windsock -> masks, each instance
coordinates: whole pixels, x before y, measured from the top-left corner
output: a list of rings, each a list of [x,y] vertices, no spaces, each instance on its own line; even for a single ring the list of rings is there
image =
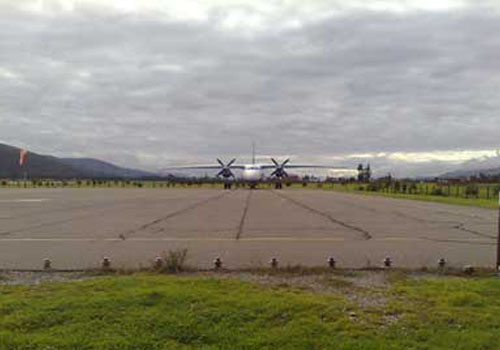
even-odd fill
[[[20,152],[19,162],[19,166],[23,166],[25,164],[28,152],[27,150],[21,149]]]

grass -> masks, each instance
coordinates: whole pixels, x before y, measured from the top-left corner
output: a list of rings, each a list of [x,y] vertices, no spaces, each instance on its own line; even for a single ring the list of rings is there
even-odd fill
[[[481,192],[483,196],[478,198],[471,197],[467,198],[461,195],[457,196],[454,195],[456,191],[455,189],[451,191],[452,195],[441,196],[421,193],[410,194],[406,193],[382,192],[383,191],[376,192],[360,190],[358,184],[349,184],[343,185],[337,184],[332,186],[331,184],[325,185],[320,189],[351,193],[372,196],[378,196],[392,198],[440,203],[465,206],[472,206],[490,209],[498,209],[498,197],[492,193],[489,199],[486,198],[484,187],[479,187],[483,190]],[[311,188],[317,188],[317,186],[311,186]],[[431,184],[430,187],[435,186],[435,184]],[[495,186],[489,186],[492,188]]]
[[[453,197],[435,196],[431,195],[419,194],[407,194],[395,193],[373,192],[356,191],[352,191],[345,191],[347,192],[351,192],[356,194],[374,196],[379,196],[391,198],[396,198],[400,199],[421,201],[441,203],[454,205],[467,206],[472,206],[484,208],[489,209],[498,209],[498,199],[473,198]]]
[[[265,286],[253,283],[203,276],[175,276],[139,274],[130,276],[113,276],[75,282],[49,283],[27,286],[0,286],[0,349],[21,349],[285,349],[485,349],[500,349],[498,338],[500,331],[500,279],[493,277],[404,278],[398,280],[382,291],[378,287],[358,289],[359,298],[381,293],[386,300],[384,304],[362,305],[346,297],[346,293],[314,293],[287,286]],[[350,284],[339,280],[337,275],[328,281],[345,289],[350,289]]]
[[[188,181],[178,182],[164,181],[130,180],[54,180],[29,180],[25,181],[21,180],[4,180],[0,179],[0,188],[83,188],[98,188],[102,189],[109,188],[154,188],[158,189],[179,188],[222,188],[222,183],[216,182],[211,183]]]

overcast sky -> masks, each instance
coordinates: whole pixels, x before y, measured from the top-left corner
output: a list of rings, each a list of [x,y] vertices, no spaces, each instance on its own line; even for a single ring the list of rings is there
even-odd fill
[[[0,0],[0,141],[43,153],[65,156],[92,156],[127,166],[154,169],[197,162],[210,163],[217,157],[249,160],[252,139],[261,155],[294,156],[293,161],[343,165],[357,164],[359,160],[370,161],[378,172],[393,171],[399,176],[439,173],[472,158],[491,157],[498,160],[500,120],[500,1],[424,1],[287,0],[209,1],[46,1]]]

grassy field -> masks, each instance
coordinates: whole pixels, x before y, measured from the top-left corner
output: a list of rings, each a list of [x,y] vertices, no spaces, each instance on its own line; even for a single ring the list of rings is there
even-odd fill
[[[380,196],[384,197],[405,199],[410,200],[433,202],[456,205],[468,206],[472,206],[490,209],[498,209],[498,198],[492,198],[488,199],[484,198],[470,198],[450,196],[439,196],[427,194],[409,194],[403,193],[381,192],[376,192],[362,191],[352,188],[346,188],[344,189],[340,187],[334,187],[334,190],[348,192],[364,195]]]
[[[222,183],[212,183],[184,182],[156,181],[114,180],[41,180],[37,181],[7,180],[0,180],[0,188],[159,188],[202,188],[223,188]]]
[[[22,286],[0,285],[0,349],[220,349],[434,349],[500,349],[500,277],[444,277],[426,276],[410,277],[396,271],[386,275],[384,283],[364,283],[363,276],[353,279],[331,273],[317,276],[316,281],[296,286],[284,277],[275,283],[242,282],[238,277],[223,278],[212,275],[171,276],[142,274],[127,276],[111,276],[72,282],[52,282]],[[323,283],[326,289],[319,291],[306,287],[315,283]]]
[[[325,184],[308,184],[307,188],[315,188],[325,190],[329,190],[375,196],[433,202],[466,206],[473,206],[491,209],[498,209],[498,185],[492,184],[476,184],[478,192],[476,196],[470,196],[466,195],[466,185],[464,184],[449,186],[440,185],[435,183],[428,183],[416,184],[410,191],[410,186],[404,187],[397,191],[392,188],[383,188],[377,191],[371,191],[368,184],[350,183],[340,184],[323,183]],[[305,187],[299,184],[293,184],[291,188],[303,188]],[[437,192],[441,194],[432,194]]]

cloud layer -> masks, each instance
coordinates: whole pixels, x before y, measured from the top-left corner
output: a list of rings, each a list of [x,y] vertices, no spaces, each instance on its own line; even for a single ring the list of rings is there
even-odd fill
[[[445,1],[441,2],[401,1],[313,1],[191,2],[187,5],[174,5],[179,2],[144,2],[124,1],[102,5],[98,2],[69,2],[13,1],[0,3],[0,140],[44,152],[62,155],[94,156],[126,165],[153,169],[186,162],[208,161],[215,157],[248,156],[252,139],[256,141],[261,154],[294,155],[297,160],[353,164],[360,159],[349,155],[386,153],[378,157],[381,171],[389,171],[391,167],[402,167],[401,175],[446,170],[450,159],[429,156],[429,162],[414,167],[411,154],[426,155],[465,151],[487,156],[499,146],[498,135],[500,100],[500,11],[494,2]]]

